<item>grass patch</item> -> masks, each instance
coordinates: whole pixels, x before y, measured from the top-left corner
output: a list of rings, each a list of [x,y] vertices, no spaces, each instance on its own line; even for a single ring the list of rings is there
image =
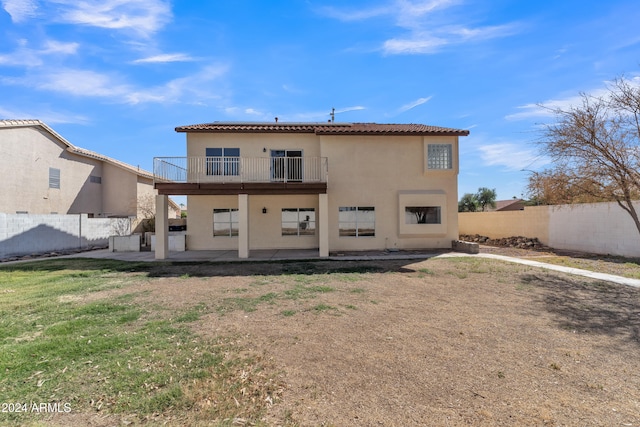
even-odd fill
[[[205,340],[193,334],[185,323],[198,320],[209,308],[204,304],[198,304],[183,311],[145,305],[137,300],[139,294],[129,293],[119,296],[90,297],[97,291],[106,291],[148,280],[149,266],[106,260],[51,260],[0,267],[0,393],[3,402],[59,402],[69,404],[73,413],[118,413],[143,420],[170,412],[174,421],[177,414],[189,414],[201,397],[223,389],[218,406],[201,408],[194,417],[201,420],[221,420],[241,417],[252,423],[258,423],[265,408],[263,393],[272,393],[257,383],[253,401],[244,396],[241,385],[246,386],[246,378],[240,378],[239,372],[259,371],[259,363],[245,356],[224,357],[231,351],[236,354],[232,344],[222,339]],[[0,425],[24,425],[40,422],[36,413],[0,413]],[[256,303],[266,303],[276,298],[277,294],[266,294],[256,298]]]
[[[193,322],[199,320],[203,314],[207,313],[207,308],[204,303],[200,303],[195,306],[189,309],[184,313],[178,316],[175,321],[180,323],[187,322]]]
[[[326,304],[318,304],[311,309],[316,312],[336,311],[338,310],[337,308]]]

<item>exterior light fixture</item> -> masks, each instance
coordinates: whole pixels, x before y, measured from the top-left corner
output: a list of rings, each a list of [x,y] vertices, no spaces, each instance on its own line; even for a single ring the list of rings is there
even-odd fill
[[[267,213],[267,208],[265,207],[262,208],[262,213],[265,214]]]

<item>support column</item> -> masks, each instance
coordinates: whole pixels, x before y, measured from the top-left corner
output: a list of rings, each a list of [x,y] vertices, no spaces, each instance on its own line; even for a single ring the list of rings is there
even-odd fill
[[[156,240],[155,249],[155,259],[166,259],[169,253],[168,246],[168,195],[156,195],[156,204],[155,227],[155,236]]]
[[[329,237],[328,198],[328,194],[324,193],[325,194],[319,194],[318,224],[319,242],[319,257],[329,257]]]
[[[238,229],[238,257],[242,259],[249,258],[249,194],[238,194],[238,212],[239,216]]]

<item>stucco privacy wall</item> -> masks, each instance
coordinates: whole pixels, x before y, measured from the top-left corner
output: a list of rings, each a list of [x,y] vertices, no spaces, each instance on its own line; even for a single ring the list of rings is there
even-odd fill
[[[525,207],[525,210],[520,211],[488,212],[459,213],[459,233],[470,235],[478,234],[492,238],[502,238],[516,236],[537,237],[544,245],[549,245],[549,211],[548,206],[536,206],[534,207]]]
[[[582,204],[550,206],[549,239],[549,246],[555,248],[581,251],[594,253],[618,255],[632,257],[640,257],[640,235],[630,215],[616,203],[596,203],[592,204]],[[640,211],[640,202],[634,203],[636,211]]]
[[[536,237],[544,244],[557,249],[573,250],[594,253],[636,257],[640,257],[640,236],[631,217],[615,203],[580,204],[549,206],[527,207],[522,211],[502,212],[459,213],[459,226],[460,234],[478,234],[494,238],[517,236]],[[635,207],[640,212],[640,202],[635,202]]]
[[[130,220],[126,218],[88,218],[86,214],[72,215],[40,215],[8,214],[0,213],[0,258],[28,254],[62,250],[87,248],[91,246],[100,246],[108,244],[108,236],[116,234],[128,234],[130,230]]]

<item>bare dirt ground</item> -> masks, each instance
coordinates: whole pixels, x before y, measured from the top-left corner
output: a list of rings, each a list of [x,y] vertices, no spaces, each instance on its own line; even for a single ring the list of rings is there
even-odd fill
[[[463,258],[415,261],[328,262],[170,266],[166,277],[152,279],[126,289],[149,303],[182,309],[200,304],[206,314],[190,325],[203,337],[228,337],[234,345],[262,361],[263,375],[275,378],[279,388],[267,406],[266,425],[334,426],[468,426],[640,426],[640,290],[500,261]],[[209,425],[195,414],[181,414],[182,422]],[[202,396],[202,405],[216,396]],[[520,256],[537,256],[528,252]]]

